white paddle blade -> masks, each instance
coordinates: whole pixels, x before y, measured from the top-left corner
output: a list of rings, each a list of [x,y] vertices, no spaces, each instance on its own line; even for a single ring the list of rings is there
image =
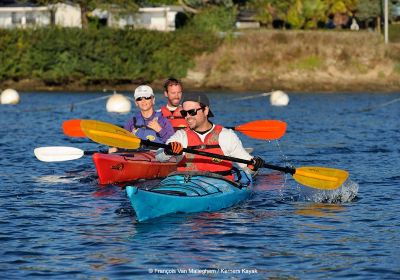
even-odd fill
[[[34,149],[34,153],[37,159],[41,161],[48,162],[57,162],[64,161],[73,160],[81,158],[84,154],[84,151],[80,149],[72,147],[56,146],[52,146],[50,147],[44,147],[36,148]]]

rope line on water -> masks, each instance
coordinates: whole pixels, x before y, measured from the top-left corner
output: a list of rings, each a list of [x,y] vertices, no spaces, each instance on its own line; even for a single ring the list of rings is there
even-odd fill
[[[365,112],[380,108],[381,108],[386,106],[397,102],[400,101],[400,98],[396,98],[396,99],[380,104],[379,105],[366,108],[363,109],[358,112]]]
[[[45,107],[36,109],[20,110],[20,112],[33,112],[46,111],[50,111],[59,108],[69,107],[71,112],[72,112],[75,106],[89,103],[104,99],[111,97],[114,94],[110,95],[109,95],[96,98],[79,102],[75,103],[61,105],[49,107]]]
[[[255,98],[266,96],[268,96],[272,94],[272,92],[266,92],[268,93],[264,93],[255,95],[249,96],[238,98],[233,99],[234,101],[243,100]]]

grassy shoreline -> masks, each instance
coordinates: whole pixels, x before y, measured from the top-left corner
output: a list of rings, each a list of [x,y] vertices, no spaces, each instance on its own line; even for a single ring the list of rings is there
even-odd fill
[[[344,31],[290,31],[254,30],[239,33],[240,35],[228,37],[214,52],[200,55],[195,58],[195,66],[189,70],[186,77],[182,79],[186,90],[197,90],[251,92],[278,90],[296,92],[400,92],[400,45],[392,43],[385,45],[381,35],[373,32],[363,31],[356,32]],[[0,89],[11,88],[24,91],[29,90],[58,91],[100,91],[104,89],[131,91],[137,85],[133,83],[123,84],[106,84],[86,85],[79,82],[73,82],[60,86],[48,86],[42,80],[26,79],[19,81],[3,81],[0,85]],[[162,80],[156,80],[150,84],[157,90],[162,90]]]
[[[284,31],[258,30],[244,33],[230,42],[226,42],[214,52],[196,58],[196,67],[189,72],[189,76],[186,80],[200,87],[209,88],[222,88],[240,91],[252,90],[257,91],[283,90],[301,92],[395,92],[400,90],[400,44],[384,44],[383,37],[379,34],[366,31],[357,32],[343,31]]]

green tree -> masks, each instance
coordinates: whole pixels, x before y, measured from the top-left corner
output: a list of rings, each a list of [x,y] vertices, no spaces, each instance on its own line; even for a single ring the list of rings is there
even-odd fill
[[[322,0],[297,0],[295,4],[289,9],[287,17],[287,22],[293,27],[297,29],[304,28],[308,29],[317,27],[317,23],[326,19],[326,11],[327,7],[325,2]]]
[[[357,18],[361,21],[362,21],[368,26],[370,22],[374,22],[374,24],[377,28],[377,31],[380,32],[381,28],[381,17],[383,13],[383,1],[369,0],[358,0],[358,4],[355,10],[355,14]],[[391,6],[391,2],[389,0],[389,7]]]
[[[178,0],[146,0],[146,3],[149,4],[156,6],[163,5],[179,5]]]
[[[203,10],[212,7],[216,7],[233,8],[234,5],[232,0],[178,0],[178,4],[182,6],[185,10],[186,12],[194,14],[198,14],[199,13]]]
[[[281,1],[282,0],[250,0],[247,5],[251,9],[256,11],[255,19],[259,21],[263,24],[268,26],[272,23],[274,19],[280,19],[286,22],[287,21],[288,13],[291,7],[295,5],[296,0]]]
[[[348,14],[350,15],[356,8],[359,1],[360,0],[322,0],[326,3],[327,7],[327,14],[334,14],[339,13],[344,14]]]
[[[200,13],[197,14],[192,18],[190,26],[194,27],[195,32],[211,32],[216,33],[221,31],[226,32],[232,31],[234,26],[235,20],[236,22],[237,11],[235,7],[211,6],[202,9]]]
[[[278,19],[290,24],[291,27],[297,29],[305,29],[316,28],[319,21],[325,22],[330,14],[341,13],[349,14],[350,15],[357,5],[357,0],[290,0],[286,1],[274,0],[249,0],[248,6],[257,12],[256,19],[268,26],[274,19]]]
[[[381,16],[382,10],[381,1],[373,0],[358,0],[358,4],[356,7],[356,16],[361,20],[368,20],[379,17]]]

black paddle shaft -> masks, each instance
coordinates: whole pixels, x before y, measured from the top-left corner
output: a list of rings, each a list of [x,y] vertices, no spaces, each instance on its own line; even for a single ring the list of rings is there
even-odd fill
[[[197,150],[193,149],[183,148],[183,152],[187,152],[188,153],[201,155],[220,159],[246,164],[253,164],[253,162],[249,160],[245,160],[243,159],[226,156]],[[264,163],[263,167],[266,168],[279,171],[293,175],[297,171],[293,168],[289,167],[282,167]],[[141,143],[146,146],[156,147],[161,148],[168,148],[168,144],[157,143],[147,140],[141,140]]]
[[[108,151],[104,150],[94,150],[90,151],[84,151],[84,155],[93,155],[95,153],[108,153]]]
[[[108,150],[92,150],[90,151],[84,151],[84,155],[92,155],[96,153],[109,154]],[[120,149],[116,152],[119,153],[125,153],[136,152],[139,150],[135,149]]]

